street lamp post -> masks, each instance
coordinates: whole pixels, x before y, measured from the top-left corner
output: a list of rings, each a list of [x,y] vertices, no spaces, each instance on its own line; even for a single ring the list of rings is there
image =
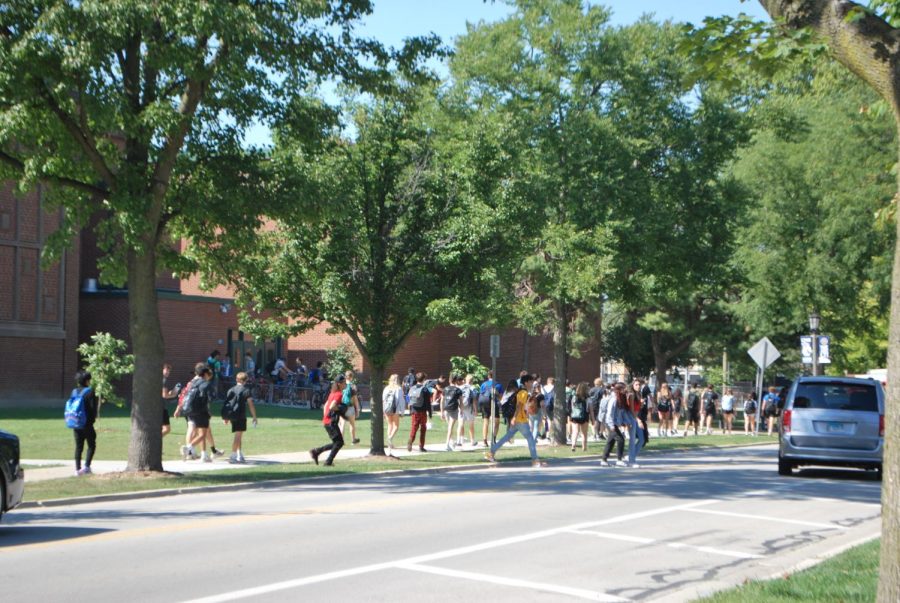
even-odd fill
[[[818,358],[819,354],[818,345],[818,334],[820,323],[820,315],[816,312],[812,312],[809,316],[809,325],[812,337],[812,376],[818,376],[819,372],[819,365]]]

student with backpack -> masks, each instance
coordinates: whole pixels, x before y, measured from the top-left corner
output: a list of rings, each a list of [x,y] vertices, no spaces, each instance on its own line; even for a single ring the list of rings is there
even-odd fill
[[[419,452],[426,452],[425,443],[427,424],[432,415],[431,398],[436,390],[436,385],[430,385],[425,382],[426,374],[420,371],[416,376],[416,383],[409,389],[409,405],[412,422],[407,449],[410,453],[418,431],[422,430],[419,439]]]
[[[702,420],[706,435],[712,435],[712,424],[717,412],[717,403],[719,399],[719,394],[713,390],[713,384],[708,384],[706,390],[702,395],[703,407],[703,416]]]
[[[744,431],[745,435],[751,435],[755,437],[757,434],[756,426],[757,422],[757,418],[756,416],[758,405],[756,392],[750,392],[749,396],[743,405],[744,419]]]
[[[460,415],[456,445],[460,448],[463,444],[464,435],[468,426],[469,441],[473,446],[477,445],[475,438],[475,416],[478,400],[478,389],[474,384],[474,376],[471,374],[466,374],[462,388],[463,392],[460,405]]]
[[[463,394],[462,385],[462,378],[456,373],[450,375],[450,381],[448,386],[444,388],[443,394],[440,398],[440,407],[441,417],[447,424],[446,451],[450,452],[454,451],[452,440],[453,434],[459,418],[460,407]]]
[[[636,462],[636,458],[638,453],[645,445],[647,441],[645,437],[647,432],[647,423],[636,413],[632,413],[627,419],[631,423],[629,427],[629,449],[628,466],[634,468],[641,467]],[[631,409],[638,407],[642,404],[637,392],[632,391],[627,394],[626,399],[626,406]]]
[[[483,442],[485,447],[489,447],[488,436],[488,428],[493,416],[493,423],[491,435],[491,441],[495,441],[499,428],[500,412],[499,405],[499,401],[503,395],[503,389],[501,384],[495,381],[493,372],[489,371],[487,380],[482,383],[479,390],[478,408],[482,418],[482,428]]]
[[[501,403],[501,412],[510,419],[509,428],[502,438],[495,443],[485,455],[485,459],[491,462],[496,462],[495,453],[518,432],[522,434],[528,445],[533,467],[540,467],[546,465],[538,459],[535,441],[531,434],[528,421],[529,408],[527,408],[530,397],[528,391],[533,378],[527,374],[520,377],[522,386],[518,386],[516,380],[510,381]]]
[[[587,399],[590,418],[590,423],[594,441],[598,441],[601,439],[600,434],[600,430],[603,420],[600,416],[600,402],[604,394],[604,389],[602,379],[598,377],[594,379],[593,386],[589,389]]]
[[[686,403],[687,417],[685,428],[683,433],[683,437],[687,437],[689,430],[693,426],[695,436],[699,434],[700,418],[700,406],[701,404],[700,397],[696,386],[692,386],[688,394]]]
[[[199,380],[195,379],[192,386],[183,401],[181,410],[188,418],[191,435],[190,441],[182,447],[181,452],[185,459],[194,458],[194,446],[200,445],[201,451],[201,461],[206,462],[213,462],[207,451],[207,440],[210,423],[210,415],[209,408],[213,398],[212,385],[212,371],[206,363],[198,363],[195,368],[195,373]]]
[[[96,450],[96,432],[94,426],[99,410],[98,400],[91,386],[92,375],[86,371],[79,371],[75,376],[76,387],[72,392],[66,404],[65,411],[66,425],[73,429],[75,441],[75,473],[80,476],[92,474],[91,463]],[[88,445],[83,468],[81,459],[85,443]]]
[[[684,404],[682,390],[676,387],[672,394],[671,426],[670,435],[676,436],[680,434],[678,430],[681,416],[684,410]]]
[[[341,404],[345,407],[340,424],[341,433],[343,434],[345,425],[349,422],[351,431],[351,441],[354,445],[360,443],[357,433],[356,419],[360,414],[360,405],[357,386],[355,382],[355,373],[351,370],[347,370],[343,376],[343,387]]]
[[[336,456],[344,444],[343,436],[338,424],[341,418],[341,408],[347,408],[342,405],[343,392],[339,381],[335,380],[330,387],[330,393],[323,407],[323,425],[331,441],[330,443],[310,450],[309,453],[314,463],[318,465],[319,456],[326,451],[330,451],[327,459],[323,464],[327,466],[332,466]]]
[[[389,379],[388,386],[384,388],[382,396],[383,409],[388,425],[388,447],[389,451],[393,450],[393,439],[399,430],[400,419],[405,412],[406,406],[406,399],[397,374],[392,374]]]
[[[242,452],[242,437],[247,427],[246,411],[248,407],[252,417],[252,424],[255,428],[258,423],[256,411],[249,389],[246,385],[248,378],[246,372],[239,372],[236,376],[236,385],[228,390],[222,409],[222,419],[227,425],[230,421],[233,438],[232,452],[229,459],[229,463],[245,463],[245,458]]]
[[[589,400],[590,392],[587,382],[581,382],[576,387],[574,395],[571,404],[571,420],[574,426],[572,434],[572,451],[576,451],[578,440],[578,434],[582,435],[582,451],[587,452],[588,424],[591,419],[589,405]]]

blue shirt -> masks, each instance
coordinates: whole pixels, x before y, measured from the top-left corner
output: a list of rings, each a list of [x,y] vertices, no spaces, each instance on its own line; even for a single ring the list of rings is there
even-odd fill
[[[501,384],[492,380],[488,380],[481,384],[479,392],[482,394],[487,393],[493,383],[494,390],[496,389],[498,397],[502,396],[504,390]]]

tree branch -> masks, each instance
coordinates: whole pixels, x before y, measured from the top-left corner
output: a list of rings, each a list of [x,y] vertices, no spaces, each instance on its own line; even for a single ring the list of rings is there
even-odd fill
[[[900,35],[896,29],[858,3],[847,0],[760,0],[761,5],[773,19],[781,19],[789,29],[811,28],[826,40],[835,59],[871,86],[890,103],[896,114],[900,109],[900,78],[897,71],[897,62],[900,57]],[[852,12],[855,17],[847,19]]]
[[[104,180],[110,188],[115,188],[116,176],[106,163],[105,159],[97,149],[95,140],[89,131],[84,131],[78,121],[60,106],[46,82],[42,80],[39,94],[47,103],[49,108],[57,117],[68,131],[85,154],[100,178]],[[79,113],[83,115],[83,110],[80,103],[76,103],[79,109]]]
[[[104,199],[108,197],[109,191],[100,187],[76,179],[60,176],[55,176],[45,175],[39,178],[39,181],[45,184],[66,187],[81,191]],[[10,166],[19,171],[24,173],[25,164],[18,159],[0,150],[0,162]]]

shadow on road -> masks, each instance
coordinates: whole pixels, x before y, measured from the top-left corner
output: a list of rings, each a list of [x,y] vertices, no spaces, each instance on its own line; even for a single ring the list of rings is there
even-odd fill
[[[20,526],[10,526],[0,527],[0,548],[16,546],[63,541],[109,532],[113,530],[94,528],[85,528],[24,525]]]

